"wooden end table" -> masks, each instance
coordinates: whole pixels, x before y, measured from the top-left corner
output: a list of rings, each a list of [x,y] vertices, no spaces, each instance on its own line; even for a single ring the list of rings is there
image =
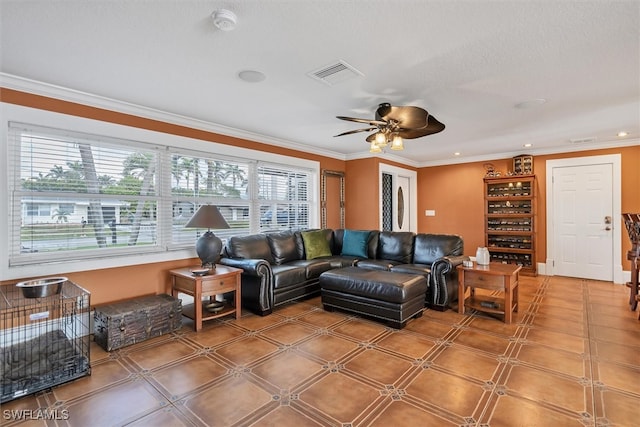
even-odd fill
[[[172,296],[177,297],[180,292],[194,297],[194,303],[184,306],[182,314],[194,320],[194,328],[196,332],[201,330],[203,321],[221,317],[235,313],[236,320],[241,317],[241,269],[221,265],[217,265],[215,270],[203,276],[196,276],[190,271],[194,268],[183,268],[170,271],[172,282]],[[228,292],[235,292],[235,304],[227,304],[220,312],[210,313],[203,307],[202,297],[210,297],[210,301],[216,295]]]
[[[474,262],[473,267],[458,266],[459,289],[458,294],[458,312],[464,314],[465,308],[474,309],[482,312],[504,316],[505,323],[512,323],[512,312],[518,310],[518,291],[519,273],[522,266],[514,264],[491,263],[487,265],[479,265]],[[476,295],[475,288],[502,291],[502,297],[482,296]],[[470,296],[465,295],[468,288]]]

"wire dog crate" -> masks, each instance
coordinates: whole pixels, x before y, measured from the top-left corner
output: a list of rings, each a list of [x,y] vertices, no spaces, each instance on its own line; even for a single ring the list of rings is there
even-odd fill
[[[2,403],[58,385],[90,374],[90,293],[81,287],[65,278],[59,278],[63,280],[59,289],[50,295],[46,294],[41,295],[15,285],[0,285],[0,379],[1,391],[0,402]]]

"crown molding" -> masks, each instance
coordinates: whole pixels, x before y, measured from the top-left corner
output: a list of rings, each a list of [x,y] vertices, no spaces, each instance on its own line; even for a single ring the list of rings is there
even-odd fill
[[[345,154],[309,146],[297,142],[273,137],[202,120],[192,118],[131,103],[59,86],[0,72],[0,87],[19,91],[108,110],[177,125],[266,144],[270,145],[346,161]]]
[[[480,156],[456,158],[434,161],[421,162],[417,167],[429,167],[487,161],[510,158],[524,154],[536,156],[586,151],[640,145],[640,138],[632,138],[628,139],[621,139],[604,141],[597,143],[573,144],[566,146],[553,148],[533,150],[523,150],[508,152],[494,153]]]
[[[310,146],[293,141],[273,137],[227,126],[121,101],[76,90],[5,73],[0,73],[0,87],[94,107],[191,128],[279,147],[346,161],[374,157],[367,151],[351,154],[345,154]],[[416,168],[468,163],[494,160],[512,157],[523,154],[521,150],[517,152],[508,152],[494,153],[480,156],[453,158],[434,161],[418,162],[386,152],[383,154],[384,159]],[[536,156],[640,145],[640,137],[630,139],[617,139],[595,143],[573,144],[551,149],[527,150],[527,154]]]
[[[380,154],[372,154],[367,151],[364,152],[349,154],[345,156],[345,160],[354,160],[368,158],[376,157],[380,157],[384,160],[391,161],[408,166],[416,168],[420,167],[419,163],[409,159],[392,154],[388,152],[384,152]]]

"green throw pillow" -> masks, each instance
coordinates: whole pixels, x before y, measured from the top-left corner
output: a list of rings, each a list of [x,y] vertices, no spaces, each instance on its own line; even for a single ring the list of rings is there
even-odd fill
[[[368,257],[367,250],[369,236],[370,232],[368,231],[344,230],[343,243],[341,255],[348,256],[353,256],[366,258]]]
[[[326,237],[326,230],[317,230],[315,231],[305,231],[301,232],[302,238],[304,243],[307,260],[325,256],[331,256],[332,254],[329,247],[329,243]]]

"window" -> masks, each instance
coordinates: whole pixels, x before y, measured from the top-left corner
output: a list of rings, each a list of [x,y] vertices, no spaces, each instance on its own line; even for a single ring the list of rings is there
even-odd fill
[[[258,178],[258,193],[260,214],[260,231],[283,229],[304,229],[309,228],[309,194],[310,178],[309,173],[301,170],[286,169],[273,165],[260,165],[257,170]]]
[[[191,244],[197,239],[202,230],[185,229],[184,225],[201,205],[208,204],[216,205],[230,226],[229,230],[214,230],[217,237],[224,238],[233,235],[250,233],[250,194],[249,189],[250,163],[212,157],[211,154],[177,151],[170,154],[171,182],[171,200],[172,208],[171,239],[173,244],[178,245],[186,243]]]
[[[191,249],[203,230],[185,229],[184,225],[202,204],[216,204],[231,227],[227,230],[214,230],[223,239],[229,236],[283,228],[310,228],[309,214],[317,206],[310,189],[315,188],[316,170],[225,156],[207,152],[67,131],[12,122],[9,126],[9,152],[13,159],[10,179],[11,213],[9,220],[10,249],[9,256],[10,266],[144,253],[164,252],[177,249]]]
[[[155,218],[159,202],[155,173],[158,163],[157,148],[133,144],[129,141],[114,141],[38,127],[12,124],[10,130],[11,146],[18,161],[13,175],[12,202],[14,214],[11,225],[11,263],[29,262],[20,256],[28,252],[34,259],[46,252],[46,260],[68,259],[68,251],[77,251],[87,256],[106,249],[128,251],[133,246],[158,246]]]

